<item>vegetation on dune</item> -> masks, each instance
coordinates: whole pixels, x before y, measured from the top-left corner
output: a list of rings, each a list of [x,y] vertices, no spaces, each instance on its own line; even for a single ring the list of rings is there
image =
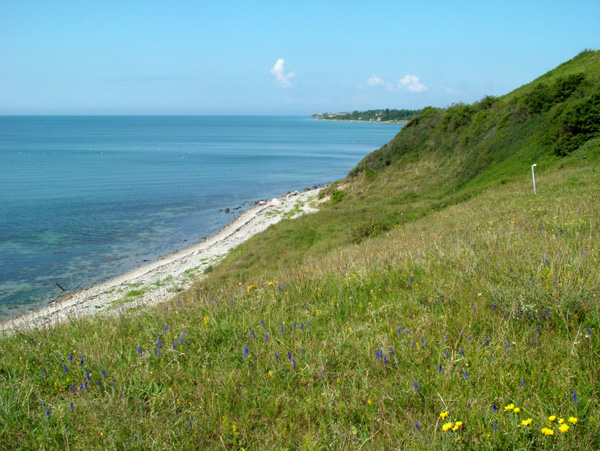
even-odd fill
[[[0,339],[0,449],[596,449],[600,448],[598,365],[600,349],[600,239],[597,232],[600,215],[600,141],[595,99],[600,83],[600,52],[586,51],[543,77],[506,96],[440,110],[427,107],[392,142],[365,158],[346,179],[323,193],[320,213],[283,221],[240,246],[189,291],[160,306],[128,311],[126,304],[118,317],[76,319],[48,329],[22,331]],[[538,195],[532,193],[530,165],[537,162]]]

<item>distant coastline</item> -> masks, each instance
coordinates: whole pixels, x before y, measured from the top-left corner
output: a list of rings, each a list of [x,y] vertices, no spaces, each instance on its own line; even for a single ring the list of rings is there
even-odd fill
[[[332,113],[330,112],[314,114],[310,117],[318,120],[331,121],[363,122],[376,123],[389,123],[406,124],[413,118],[420,114],[421,110],[411,110],[403,109],[399,110],[395,109],[381,109],[379,110],[356,111],[350,112],[342,112]]]

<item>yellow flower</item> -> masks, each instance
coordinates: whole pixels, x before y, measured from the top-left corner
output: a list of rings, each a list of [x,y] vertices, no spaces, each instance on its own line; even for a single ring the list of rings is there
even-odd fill
[[[550,415],[552,416],[548,417],[548,419],[550,422],[554,422],[556,420],[556,416],[554,415]]]
[[[521,409],[518,407],[517,406],[514,410],[514,413],[520,413]]]
[[[560,418],[558,421],[558,423],[562,424],[566,421],[562,418]]]
[[[448,422],[443,425],[442,428],[443,431],[447,431],[453,427],[455,425],[451,422]]]
[[[510,411],[514,409],[515,407],[515,405],[514,404],[510,404],[506,406],[505,406],[504,410],[506,411]]]
[[[269,377],[271,377],[271,379],[274,375],[273,371],[271,369],[268,373]]]
[[[440,413],[440,418],[444,419],[448,417],[449,416],[449,412],[447,411],[443,411],[445,412]]]
[[[575,417],[571,417],[567,420],[572,424],[576,424],[578,421],[579,420]]]
[[[548,428],[544,427],[546,428],[542,428],[541,432],[543,432],[541,433],[547,436],[551,436],[554,435],[554,431],[552,429]]]
[[[526,420],[523,420],[521,424],[524,426],[528,426],[532,423],[532,419],[530,418]]]
[[[204,323],[206,326],[209,322],[211,320],[207,317],[204,317]]]
[[[568,425],[567,424],[563,424],[559,427],[559,431],[563,433],[565,433],[570,429]]]
[[[462,426],[463,422],[461,421],[457,421],[452,429],[455,432]]]

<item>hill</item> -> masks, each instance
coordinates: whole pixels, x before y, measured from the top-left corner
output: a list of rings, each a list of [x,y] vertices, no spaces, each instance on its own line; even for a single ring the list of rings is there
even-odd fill
[[[323,192],[319,213],[281,222],[244,243],[190,291],[179,293],[166,305],[123,312],[119,317],[77,319],[46,330],[28,330],[0,339],[1,447],[9,449],[199,449],[599,449],[600,445],[598,381],[600,263],[598,225],[600,214],[599,130],[600,52],[587,50],[547,74],[505,96],[445,109],[426,108],[387,145],[366,157],[348,176]],[[538,195],[532,193],[531,165],[536,163]]]

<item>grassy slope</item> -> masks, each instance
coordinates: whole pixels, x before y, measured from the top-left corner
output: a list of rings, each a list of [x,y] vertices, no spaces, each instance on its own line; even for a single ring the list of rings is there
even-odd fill
[[[475,134],[476,112],[468,123],[450,132],[441,130],[457,111],[429,110],[382,150],[368,157],[348,179],[343,200],[315,215],[283,222],[245,244],[193,290],[165,305],[107,319],[99,317],[73,321],[46,331],[30,331],[0,339],[0,448],[47,449],[172,449],[176,448],[245,449],[395,448],[576,449],[600,447],[598,386],[600,255],[598,231],[600,184],[598,140],[591,140],[565,157],[557,157],[551,144],[539,139],[548,129],[552,107],[513,124],[522,98],[534,84],[495,101],[486,113],[491,119]],[[587,52],[543,79],[550,85],[562,71],[595,68],[600,54]],[[538,162],[538,196],[533,195],[528,173],[531,162]],[[566,419],[571,429],[562,434],[549,415]],[[490,149],[491,159],[474,172],[468,168]],[[456,431],[441,430],[448,421],[463,421]],[[477,144],[494,129],[497,143]],[[549,426],[556,434],[548,438],[540,431]],[[503,409],[514,403],[522,412]],[[504,135],[497,130],[505,120]]]

